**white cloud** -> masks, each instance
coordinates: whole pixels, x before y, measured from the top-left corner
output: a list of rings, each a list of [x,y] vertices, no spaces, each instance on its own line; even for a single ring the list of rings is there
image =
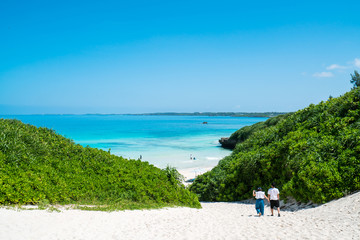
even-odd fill
[[[316,77],[327,78],[328,77],[332,77],[335,75],[331,72],[322,72],[320,73],[314,73],[313,76]]]
[[[360,59],[356,58],[355,57],[354,64],[355,66],[359,68],[360,68]]]
[[[342,66],[337,64],[333,64],[325,68],[328,70],[341,69],[345,69],[349,68],[346,66]]]

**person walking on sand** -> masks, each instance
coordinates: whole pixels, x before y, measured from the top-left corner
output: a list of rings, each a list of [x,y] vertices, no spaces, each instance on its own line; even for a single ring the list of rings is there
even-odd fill
[[[263,192],[261,187],[258,187],[257,191],[253,190],[253,195],[256,199],[255,210],[256,208],[257,213],[259,216],[264,215],[264,198],[265,198],[269,201],[268,197],[265,194],[265,192]]]
[[[268,199],[270,199],[271,215],[272,217],[273,215],[273,211],[274,207],[276,207],[278,212],[278,217],[280,217],[280,203],[279,198],[280,200],[279,193],[280,193],[278,189],[276,188],[274,182],[273,184],[272,182],[271,187],[268,191]]]

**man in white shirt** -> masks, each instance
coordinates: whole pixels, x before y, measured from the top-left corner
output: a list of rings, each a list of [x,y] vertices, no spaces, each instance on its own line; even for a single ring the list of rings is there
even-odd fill
[[[279,190],[276,188],[274,182],[273,184],[272,182],[271,187],[268,191],[268,197],[270,201],[271,212],[271,216],[273,216],[273,208],[276,207],[278,212],[278,217],[280,217],[280,211],[279,194]]]

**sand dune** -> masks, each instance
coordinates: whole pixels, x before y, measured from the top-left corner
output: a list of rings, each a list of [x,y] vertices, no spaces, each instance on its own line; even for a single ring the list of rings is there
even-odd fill
[[[271,217],[269,207],[265,208],[265,216],[261,217],[255,216],[254,204],[236,203],[202,203],[202,209],[179,208],[172,208],[157,210],[143,210],[112,212],[100,212],[73,210],[63,210],[59,212],[49,212],[42,210],[23,210],[19,211],[0,208],[0,239],[8,240],[31,239],[37,240],[62,239],[166,239],[257,239],[360,239],[360,192],[341,199],[314,208],[295,211],[283,211],[280,217]]]

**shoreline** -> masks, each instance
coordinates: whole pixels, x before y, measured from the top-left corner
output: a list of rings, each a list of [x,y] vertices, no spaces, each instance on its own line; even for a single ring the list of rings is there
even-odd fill
[[[191,179],[195,178],[200,175],[212,170],[215,166],[209,166],[205,167],[195,167],[182,169],[178,169],[178,172],[185,177],[185,181]]]

